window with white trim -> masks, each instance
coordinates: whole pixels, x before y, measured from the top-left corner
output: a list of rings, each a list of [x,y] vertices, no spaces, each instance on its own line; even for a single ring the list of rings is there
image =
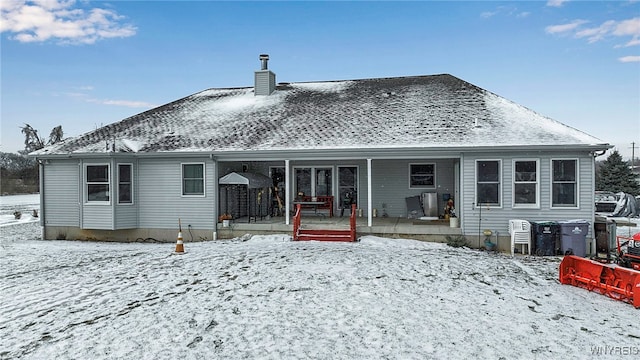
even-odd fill
[[[538,207],[539,191],[539,179],[538,160],[515,160],[513,167],[513,203],[514,207]]]
[[[182,196],[205,196],[204,188],[205,180],[204,172],[205,168],[204,163],[182,163]]]
[[[89,164],[85,166],[86,197],[86,202],[110,202],[109,184],[110,174],[109,164]]]
[[[578,163],[577,159],[552,159],[552,207],[577,207],[577,177]]]
[[[131,204],[133,199],[132,194],[132,164],[118,164],[118,204]]]
[[[476,205],[489,205],[500,206],[501,180],[501,160],[476,160]]]
[[[435,181],[436,169],[435,164],[431,163],[425,163],[423,164],[409,164],[409,188],[435,188]]]

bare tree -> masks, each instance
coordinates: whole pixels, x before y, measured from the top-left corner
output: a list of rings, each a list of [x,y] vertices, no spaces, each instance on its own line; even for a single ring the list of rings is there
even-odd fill
[[[49,137],[49,141],[47,142],[39,135],[37,130],[30,125],[25,123],[25,127],[21,127],[21,130],[25,137],[25,142],[24,140],[25,148],[24,153],[26,154],[43,148],[47,145],[51,145],[61,141],[63,138],[63,131],[61,125],[54,127],[51,132]]]
[[[25,150],[27,153],[41,149],[45,146],[44,140],[38,135],[38,131],[34,129],[31,125],[25,123],[25,126],[21,128],[22,132],[25,136],[25,140],[24,142],[25,146]]]

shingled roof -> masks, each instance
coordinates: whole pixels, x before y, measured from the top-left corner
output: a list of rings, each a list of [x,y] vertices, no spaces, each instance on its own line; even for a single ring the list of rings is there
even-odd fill
[[[255,96],[253,87],[241,88],[209,89],[136,115],[40,150],[32,155],[122,152],[150,153],[165,152],[205,152],[346,149],[424,148],[429,149],[482,147],[491,146],[572,146],[578,148],[601,145],[606,146],[602,141],[448,74],[437,75],[302,83],[280,83],[270,96]]]

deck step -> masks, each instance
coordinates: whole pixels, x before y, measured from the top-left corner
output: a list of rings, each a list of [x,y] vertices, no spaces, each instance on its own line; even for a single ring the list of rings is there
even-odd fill
[[[351,238],[351,234],[350,230],[300,230],[298,237],[298,241],[309,241],[313,240],[318,241],[328,241],[347,242],[351,242],[355,241]]]

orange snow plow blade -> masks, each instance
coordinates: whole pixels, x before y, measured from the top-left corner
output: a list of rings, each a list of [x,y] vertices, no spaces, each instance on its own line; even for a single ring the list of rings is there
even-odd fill
[[[635,270],[622,267],[612,264],[605,264],[572,255],[569,255],[564,257],[560,265],[559,275],[559,279],[562,284],[568,284],[579,287],[605,295],[613,299],[629,303],[635,307],[640,309],[640,271]]]

